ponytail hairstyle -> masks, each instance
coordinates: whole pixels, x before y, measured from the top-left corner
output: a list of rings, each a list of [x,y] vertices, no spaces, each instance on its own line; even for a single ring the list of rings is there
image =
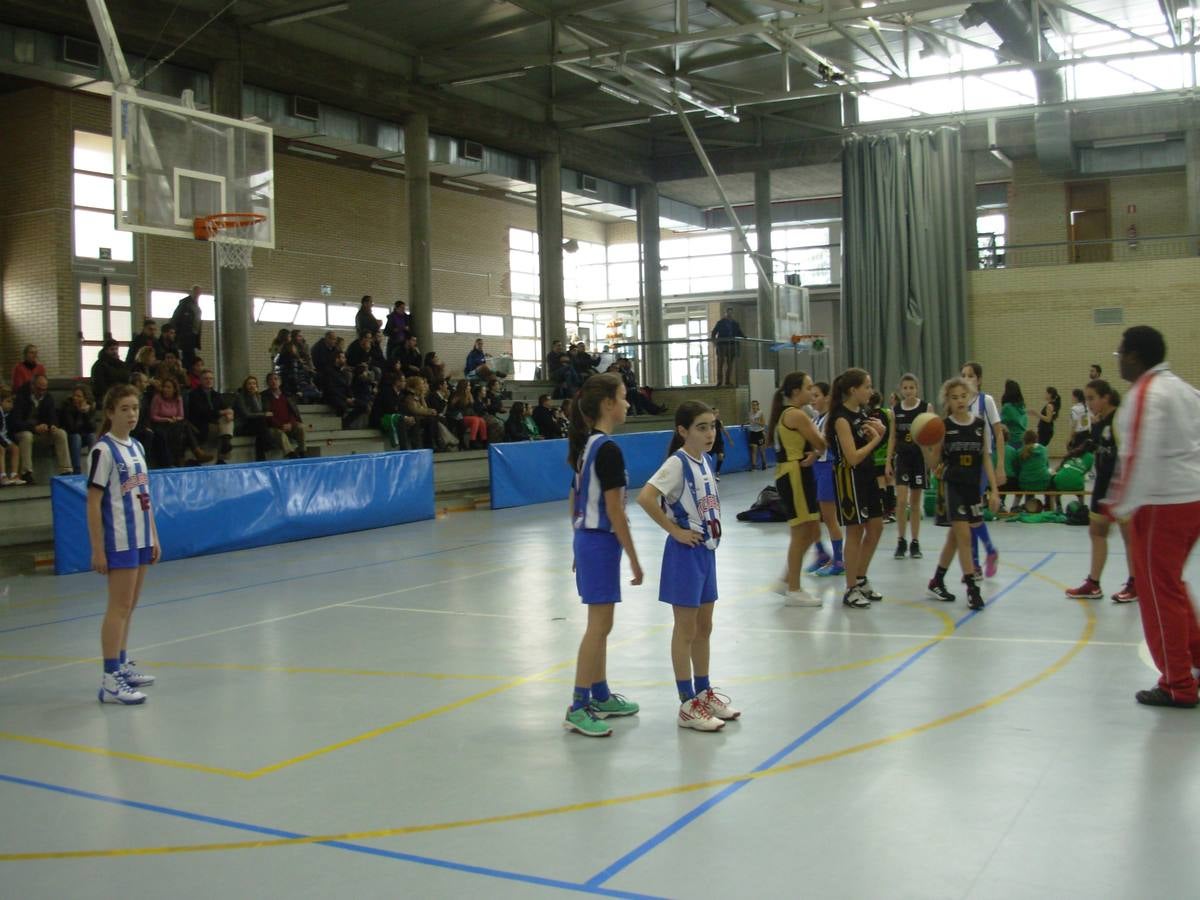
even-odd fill
[[[1086,386],[1099,396],[1107,399],[1109,403],[1114,409],[1119,407],[1121,400],[1119,392],[1105,379],[1096,379],[1089,382]]]
[[[844,408],[846,396],[850,390],[861,386],[869,379],[869,373],[860,368],[849,368],[834,380],[830,393],[829,411],[825,423],[825,439],[827,444],[834,446],[837,439],[835,425],[835,414]]]
[[[963,364],[961,368],[970,368],[976,377],[977,385],[982,393],[982,375],[983,371],[982,366],[978,361],[968,361]]]
[[[573,470],[578,471],[583,452],[595,423],[599,418],[602,402],[607,399],[616,400],[623,382],[619,374],[605,373],[591,376],[585,381],[572,405],[568,434],[568,462]]]
[[[140,405],[141,392],[134,385],[126,383],[115,386],[108,390],[104,398],[103,405],[104,419],[99,433],[99,437],[108,433],[111,428],[111,418],[121,400],[127,397],[133,397],[139,400]]]
[[[668,458],[683,446],[684,439],[679,432],[679,428],[689,429],[698,417],[704,414],[713,414],[713,410],[703,402],[691,400],[682,402],[677,408],[674,420],[674,431],[666,454]]]
[[[1037,431],[1030,429],[1024,433],[1023,440],[1023,446],[1019,456],[1023,460],[1028,460],[1033,453],[1033,449],[1037,444]]]
[[[803,388],[804,382],[809,378],[808,374],[802,371],[796,371],[787,375],[778,389],[774,392],[767,433],[767,444],[773,444],[775,439],[775,433],[779,421],[787,404],[787,399],[794,391]]]
[[[1057,420],[1061,410],[1062,400],[1057,388],[1053,386],[1047,386],[1046,393],[1050,395],[1050,400],[1053,410],[1052,421]]]
[[[1074,401],[1080,403],[1085,403],[1085,398],[1083,390],[1079,388],[1072,389],[1072,396]]]
[[[943,416],[947,416],[950,414],[949,407],[949,393],[956,388],[960,388],[970,394],[969,387],[964,379],[960,376],[953,376],[944,382],[940,390],[939,402],[942,409]]]
[[[1018,382],[1009,378],[1005,383],[1004,391],[1001,400],[1002,405],[1009,404],[1024,407],[1025,403],[1022,391]]]

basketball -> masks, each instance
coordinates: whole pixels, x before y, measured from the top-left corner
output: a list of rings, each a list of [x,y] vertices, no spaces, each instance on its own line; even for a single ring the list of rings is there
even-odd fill
[[[945,427],[942,419],[933,413],[925,412],[915,417],[911,427],[913,438],[916,443],[927,446],[935,445],[943,439],[945,434]]]

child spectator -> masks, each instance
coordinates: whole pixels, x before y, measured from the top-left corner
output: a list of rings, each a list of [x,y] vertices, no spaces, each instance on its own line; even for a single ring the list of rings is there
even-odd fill
[[[765,440],[765,428],[764,415],[757,400],[751,400],[750,411],[745,426],[746,434],[750,457],[750,467],[752,471],[758,469],[765,471],[766,467]]]
[[[14,395],[12,390],[6,387],[0,387],[0,455],[0,486],[13,486],[25,484],[18,474],[19,462],[19,449],[13,435],[9,435],[9,423],[14,403]],[[4,467],[7,459],[7,468]]]
[[[1024,432],[1022,448],[1014,456],[1016,463],[1015,482],[1012,486],[1028,493],[1014,497],[1012,509],[1015,513],[1021,503],[1028,503],[1032,494],[1048,490],[1051,478],[1048,465],[1047,448],[1037,441],[1037,432],[1031,429]]]
[[[1073,405],[1070,410],[1070,417],[1072,432],[1068,445],[1068,450],[1079,443],[1086,441],[1090,433],[1091,423],[1083,390],[1077,388],[1072,390]]]

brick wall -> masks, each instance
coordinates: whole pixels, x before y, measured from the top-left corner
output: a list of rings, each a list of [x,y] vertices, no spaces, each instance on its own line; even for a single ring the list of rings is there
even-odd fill
[[[1176,372],[1191,383],[1200,385],[1200,258],[1140,262],[1111,262],[971,272],[970,279],[973,357],[983,364],[985,389],[999,400],[1006,377],[1019,381],[1033,420],[1047,384],[1057,387],[1069,408],[1071,389],[1085,386],[1090,363],[1100,363],[1105,375],[1122,394],[1127,386],[1119,379],[1113,355],[1124,327],[1146,323],[1163,331],[1168,341],[1168,358]],[[1093,325],[1092,308],[1115,306],[1124,309],[1123,326]],[[1060,418],[1051,451],[1059,455],[1064,449],[1069,423]]]

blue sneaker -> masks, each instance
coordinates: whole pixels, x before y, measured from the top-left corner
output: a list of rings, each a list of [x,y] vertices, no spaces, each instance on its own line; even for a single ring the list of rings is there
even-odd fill
[[[828,556],[819,557],[819,558],[803,570],[806,574],[816,574],[819,570],[832,563],[832,558]]]
[[[831,561],[824,566],[812,573],[819,577],[843,576],[845,572],[844,563],[841,561]]]

